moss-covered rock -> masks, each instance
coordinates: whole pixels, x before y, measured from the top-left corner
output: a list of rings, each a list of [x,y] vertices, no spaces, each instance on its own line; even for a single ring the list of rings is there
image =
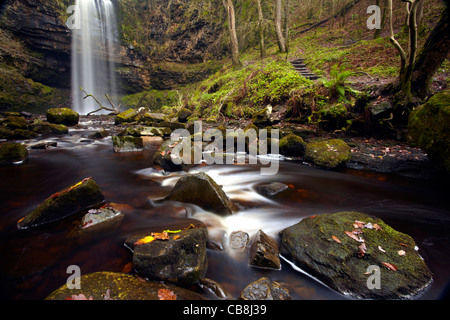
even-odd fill
[[[25,118],[18,116],[8,116],[3,123],[4,126],[5,124],[5,127],[11,130],[20,129],[24,130],[28,129],[28,122]]]
[[[48,198],[28,215],[18,221],[17,225],[18,229],[27,229],[57,221],[79,212],[80,211],[103,202],[104,198],[97,183],[92,178],[88,178],[70,187],[60,191],[54,194]]]
[[[333,169],[338,167],[344,164],[351,159],[351,148],[343,140],[339,139],[331,139],[333,140],[328,140],[316,142],[312,142],[307,144],[305,154],[305,159],[313,163],[314,164],[327,169]]]
[[[124,123],[128,123],[136,121],[138,119],[139,115],[138,111],[135,109],[130,108],[130,109],[127,110],[115,116],[115,123],[116,125]]]
[[[190,110],[186,108],[182,108],[177,114],[178,121],[181,123],[185,123],[187,122],[189,117],[191,116],[193,112]]]
[[[428,102],[414,110],[410,115],[408,125],[409,132],[415,145],[427,152],[429,158],[448,173],[450,173],[450,133],[449,129],[450,125],[450,89],[434,95]]]
[[[168,200],[194,204],[199,206],[206,210],[213,212],[220,215],[231,215],[237,209],[219,185],[210,177],[204,172],[185,176],[179,179],[169,195],[164,199]]]
[[[378,218],[357,212],[341,212],[333,214],[325,214],[306,218],[297,224],[280,231],[281,246],[280,251],[282,255],[290,257],[294,263],[332,288],[342,293],[347,294],[360,298],[374,298],[387,299],[405,298],[418,293],[426,287],[432,280],[432,274],[426,264],[417,251],[415,242],[410,236],[395,230]],[[369,278],[372,274],[367,274],[369,266],[376,266],[380,268],[380,289],[370,289],[367,284]]]
[[[28,152],[26,148],[22,145],[18,143],[2,143],[4,144],[0,144],[0,165],[5,165],[23,162],[28,156]]]
[[[34,132],[38,134],[47,135],[61,135],[66,134],[68,133],[68,129],[65,125],[61,124],[55,124],[46,122],[38,121],[30,125],[30,129]]]
[[[114,152],[128,152],[143,151],[143,141],[141,137],[137,136],[126,135],[124,136],[114,136],[112,137],[113,145]]]
[[[302,138],[294,134],[288,134],[288,135],[284,137],[279,140],[279,150],[280,154],[288,156],[298,156],[296,157],[303,156],[303,155],[305,151],[306,144]]]
[[[49,109],[48,109],[46,114],[47,120],[49,123],[60,124],[67,125],[65,126],[77,125],[79,121],[79,114],[76,112],[68,108],[51,108]]]
[[[271,115],[271,107],[267,107],[255,113],[254,113],[252,117],[252,122],[255,126],[263,128],[267,126],[272,124],[272,121],[270,117]]]
[[[185,286],[197,283],[206,273],[208,264],[207,259],[206,245],[208,236],[206,226],[201,224],[197,226],[174,231],[173,233],[167,233],[167,239],[162,240],[158,239],[142,244],[135,244],[142,239],[146,239],[153,234],[162,234],[164,230],[154,230],[133,236],[126,240],[125,245],[133,251],[133,267],[141,276],[156,280],[167,281]]]
[[[240,300],[292,300],[288,290],[279,283],[271,280],[267,277],[263,277],[251,283],[244,288],[239,297]]]
[[[202,296],[192,291],[169,284],[165,284],[155,281],[144,281],[132,275],[122,273],[108,272],[97,272],[80,276],[81,289],[69,288],[66,284],[53,292],[45,300],[65,300],[70,299],[74,296],[78,296],[82,295],[87,299],[92,298],[94,300],[160,300],[164,297],[161,290],[170,290],[165,292],[173,292],[176,296],[176,300],[204,300]]]

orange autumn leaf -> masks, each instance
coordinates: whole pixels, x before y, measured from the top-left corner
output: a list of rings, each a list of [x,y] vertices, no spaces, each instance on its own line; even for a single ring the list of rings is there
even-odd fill
[[[179,235],[177,235],[173,237],[173,240],[177,240],[181,238],[181,236]]]
[[[151,236],[146,236],[148,237],[145,237],[136,241],[134,244],[137,245],[142,245],[148,243],[149,243],[155,240],[155,238]]]
[[[351,232],[347,231],[345,231],[346,235],[355,240],[356,241],[360,242],[360,240],[356,235]]]
[[[169,240],[169,236],[167,232],[163,232],[161,233],[151,233],[151,237],[155,238],[153,239],[156,240]]]
[[[382,230],[382,229],[378,224],[374,224],[373,226],[378,232],[378,230]]]
[[[336,237],[337,236],[332,235],[332,238],[335,242],[340,243],[342,242]]]
[[[159,300],[175,300],[177,299],[177,295],[172,291],[168,289],[159,289],[158,292],[158,296]]]
[[[392,264],[384,262],[381,263],[388,269],[394,271],[398,271],[397,265],[396,267],[394,264]]]

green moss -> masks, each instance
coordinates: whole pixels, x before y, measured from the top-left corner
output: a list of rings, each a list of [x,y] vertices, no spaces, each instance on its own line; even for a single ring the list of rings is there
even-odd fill
[[[312,162],[317,165],[328,169],[332,169],[338,167],[351,159],[351,148],[343,141],[339,139],[333,139],[331,140],[307,143],[305,154],[305,159]]]
[[[133,122],[137,120],[138,114],[137,110],[131,108],[115,116],[115,122],[116,126],[118,124]]]
[[[49,109],[48,109],[46,114],[47,120],[48,122],[56,124],[70,125],[74,125],[78,124],[79,120],[79,114],[76,112],[68,108],[51,108]]]
[[[288,134],[288,135],[280,139],[279,143],[279,147],[280,153],[281,154],[288,156],[298,156],[296,157],[303,156],[303,155],[305,151],[306,144],[302,138],[294,134]]]
[[[26,148],[22,145],[18,143],[2,143],[4,144],[0,144],[0,164],[11,164],[23,161],[27,158],[28,154],[28,152]]]

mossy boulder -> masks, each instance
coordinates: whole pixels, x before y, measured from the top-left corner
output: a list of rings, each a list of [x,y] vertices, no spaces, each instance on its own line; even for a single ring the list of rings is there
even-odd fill
[[[429,158],[448,173],[450,173],[450,89],[448,89],[431,97],[428,102],[420,106],[411,113],[409,117],[408,127],[413,143],[425,151]]]
[[[187,175],[179,179],[170,193],[164,200],[168,200],[194,204],[199,206],[205,210],[213,212],[220,215],[230,215],[237,210],[235,206],[222,189],[213,179],[204,172],[199,172],[201,173]]]
[[[306,147],[305,154],[305,159],[313,163],[314,164],[327,169],[333,169],[343,165],[350,160],[351,156],[351,148],[343,140],[339,139],[333,139],[331,140],[327,140],[315,142],[308,143]]]
[[[299,157],[304,155],[306,144],[302,138],[294,134],[288,134],[288,135],[284,137],[279,140],[279,150],[280,154],[288,156],[295,156]]]
[[[118,125],[118,124],[134,122],[139,118],[139,114],[137,110],[131,108],[115,116],[115,124]]]
[[[45,122],[40,121],[36,121],[30,125],[31,130],[36,133],[38,134],[47,135],[63,135],[68,133],[68,129],[65,125],[61,124],[56,124]]]
[[[98,300],[161,300],[164,296],[160,293],[164,292],[169,293],[169,291],[176,295],[171,297],[177,300],[203,300],[204,298],[197,293],[171,284],[165,284],[155,281],[144,281],[130,274],[111,272],[98,272],[94,273],[82,275],[79,280],[81,284],[81,289],[69,288],[66,284],[61,287],[50,294],[45,300],[63,300],[72,299],[73,296],[84,297],[87,299]]]
[[[424,261],[418,253],[414,240],[409,236],[393,229],[379,218],[356,212],[341,212],[332,214],[326,214],[305,218],[297,224],[280,231],[280,239],[281,243],[280,252],[283,256],[288,257],[298,266],[340,293],[347,294],[358,298],[391,299],[407,298],[422,291],[432,280],[432,274]],[[369,266],[379,267],[380,273],[380,289],[370,288],[367,284],[372,274],[368,272]]]
[[[118,153],[123,152],[136,152],[143,151],[143,140],[139,135],[138,137],[129,135],[124,135],[126,136],[113,136],[112,138],[113,144],[113,148],[114,152]]]
[[[188,119],[193,113],[192,111],[186,108],[182,108],[177,114],[178,121],[181,123],[185,123],[189,120]]]
[[[4,144],[0,144],[0,165],[5,165],[23,162],[27,159],[28,155],[28,151],[27,151],[26,147],[21,144],[17,143],[2,143]]]
[[[47,120],[49,123],[60,124],[67,125],[65,126],[77,125],[79,121],[79,114],[76,112],[68,108],[51,108],[49,109],[48,109],[46,114]]]
[[[18,229],[27,229],[39,226],[60,220],[88,208],[101,203],[104,201],[104,197],[95,181],[91,178],[87,178],[82,181],[72,186],[58,192],[48,198],[34,210],[23,218],[18,221],[17,225]]]
[[[256,126],[262,128],[263,128],[269,125],[272,125],[273,122],[271,118],[271,113],[272,107],[267,107],[255,113],[254,113],[252,117],[252,123]]]
[[[25,118],[18,116],[7,116],[3,123],[3,124],[6,128],[11,130],[20,129],[24,130],[28,129],[28,122]]]
[[[164,235],[164,230],[154,230],[144,233],[132,236],[126,240],[125,245],[133,251],[133,267],[139,275],[150,279],[169,282],[185,286],[193,285],[199,281],[206,273],[208,264],[206,248],[208,234],[205,225],[199,223],[199,225],[169,232],[166,232],[166,238],[162,239],[157,239],[155,233],[159,235]],[[155,240],[141,244],[138,242],[142,239],[147,239],[154,234]]]

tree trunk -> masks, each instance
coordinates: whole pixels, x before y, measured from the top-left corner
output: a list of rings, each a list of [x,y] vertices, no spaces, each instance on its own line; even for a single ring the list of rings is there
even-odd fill
[[[431,31],[418,57],[413,71],[411,89],[418,97],[423,98],[430,94],[429,88],[432,77],[446,58],[450,50],[450,41],[449,37],[450,33],[450,7],[448,4],[443,12],[439,21],[435,29]]]
[[[261,4],[261,0],[256,0],[257,4],[258,14],[258,19],[260,38],[260,54],[261,60],[264,59],[265,55],[265,50],[264,31],[264,21],[262,9]]]
[[[241,65],[239,58],[239,52],[238,41],[236,31],[235,17],[234,6],[232,0],[223,0],[224,5],[227,11],[227,15],[230,34],[231,43],[232,63],[235,66]]]
[[[290,22],[289,9],[290,7],[289,0],[285,0],[285,45],[286,53],[290,52],[289,51],[289,47],[290,29]]]
[[[281,25],[282,23],[282,0],[276,0],[275,15],[275,30],[277,35],[277,39],[280,52],[282,53],[286,53],[286,47],[285,40],[283,34]]]

